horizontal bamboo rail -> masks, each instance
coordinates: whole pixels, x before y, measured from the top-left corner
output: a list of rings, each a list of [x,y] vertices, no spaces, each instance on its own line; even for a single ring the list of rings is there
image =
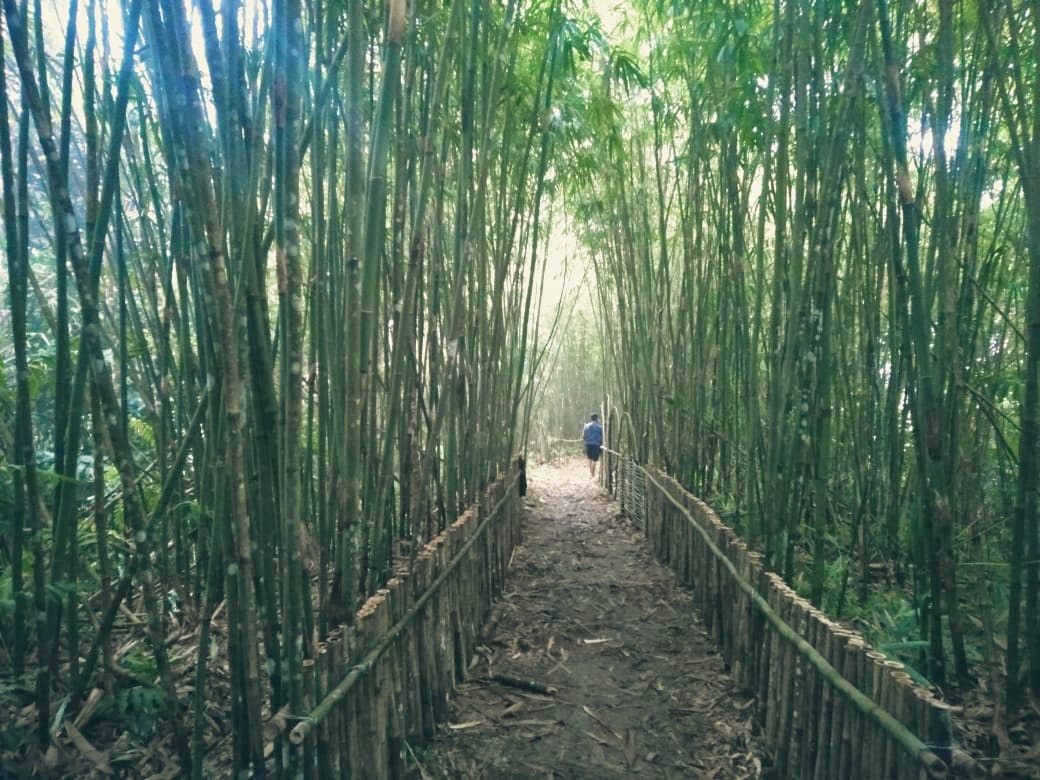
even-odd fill
[[[502,588],[512,550],[519,541],[521,513],[516,474],[498,477],[477,503],[419,551],[411,571],[400,571],[360,608],[352,625],[341,627],[320,644],[316,659],[308,659],[305,674],[310,711],[304,714],[277,713],[266,726],[269,739],[279,740],[289,722],[297,721],[288,734],[288,742],[302,751],[305,775],[380,778],[402,776],[408,740],[421,741],[432,736],[436,722],[447,718],[447,701],[457,681],[463,680],[483,620]]]
[[[901,664],[870,648],[859,635],[834,623],[799,596],[777,575],[765,570],[761,559],[705,504],[687,492],[677,481],[650,468],[637,467],[621,454],[608,449],[606,457],[615,493],[627,497],[621,507],[643,528],[658,557],[670,565],[693,592],[694,602],[710,633],[719,644],[738,685],[755,694],[759,719],[779,777],[815,779],[842,777],[871,779],[947,777],[953,765],[948,706],[912,679]],[[638,485],[628,483],[640,471]]]

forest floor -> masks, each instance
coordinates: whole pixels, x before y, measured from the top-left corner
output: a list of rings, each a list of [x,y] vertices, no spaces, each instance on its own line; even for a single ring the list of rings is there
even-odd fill
[[[753,726],[754,700],[738,692],[723,660],[693,610],[690,596],[671,571],[655,559],[643,535],[590,475],[585,461],[574,460],[540,467],[530,473],[523,541],[514,553],[505,592],[491,612],[469,679],[456,690],[453,721],[441,727],[437,739],[415,752],[410,778],[422,778],[687,778],[756,778],[769,776],[769,760]]]

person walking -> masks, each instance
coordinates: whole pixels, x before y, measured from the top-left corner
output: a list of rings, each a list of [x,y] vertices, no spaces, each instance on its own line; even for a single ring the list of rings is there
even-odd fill
[[[600,457],[603,443],[603,426],[599,421],[598,414],[594,413],[590,415],[590,420],[584,425],[582,436],[589,465],[590,474],[594,479],[596,472],[596,464]]]

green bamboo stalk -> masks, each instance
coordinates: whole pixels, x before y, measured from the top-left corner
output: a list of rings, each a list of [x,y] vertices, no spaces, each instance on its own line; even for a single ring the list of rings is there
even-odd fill
[[[3,216],[5,232],[5,252],[7,259],[11,332],[15,354],[16,384],[16,418],[13,460],[16,471],[14,477],[14,513],[12,518],[11,551],[12,594],[15,604],[14,627],[13,669],[18,676],[24,672],[27,651],[26,600],[23,566],[24,534],[26,527],[35,538],[42,528],[38,510],[40,500],[33,432],[27,351],[26,316],[27,301],[28,235],[15,204],[25,204],[25,186],[16,189],[14,159],[7,100],[0,106],[0,172],[3,188]],[[35,563],[35,589],[37,610],[44,585],[42,561],[37,553]],[[7,95],[4,36],[0,33],[0,94]],[[38,694],[37,704],[40,716],[47,714],[49,707],[46,699],[41,701]],[[24,182],[26,171],[23,155],[22,178]],[[34,550],[39,542],[33,541]]]

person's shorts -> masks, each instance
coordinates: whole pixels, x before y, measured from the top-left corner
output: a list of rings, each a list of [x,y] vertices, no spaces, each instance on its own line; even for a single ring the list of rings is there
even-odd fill
[[[585,448],[587,456],[591,461],[598,461],[601,453],[601,445],[593,444],[587,444]]]

